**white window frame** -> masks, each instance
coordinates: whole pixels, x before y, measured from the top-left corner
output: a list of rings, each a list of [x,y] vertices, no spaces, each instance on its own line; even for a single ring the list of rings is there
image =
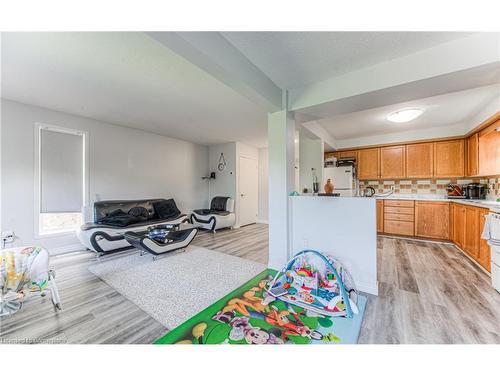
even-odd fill
[[[83,195],[82,199],[83,205],[82,210],[88,205],[89,199],[89,133],[86,131],[37,122],[35,125],[34,137],[35,153],[35,160],[34,164],[35,168],[34,179],[35,194],[34,199],[34,238],[37,239],[69,236],[75,233],[75,229],[70,229],[55,233],[50,233],[44,234],[40,233],[41,196],[41,131],[46,130],[73,135],[82,136],[83,142],[83,190],[82,188]]]

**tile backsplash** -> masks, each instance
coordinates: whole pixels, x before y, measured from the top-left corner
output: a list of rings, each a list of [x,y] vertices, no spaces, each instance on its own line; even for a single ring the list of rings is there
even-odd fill
[[[373,186],[378,193],[388,192],[394,185],[395,194],[435,194],[441,196],[443,196],[447,194],[446,188],[449,183],[464,185],[471,183],[481,183],[491,187],[488,192],[487,199],[494,200],[500,197],[500,178],[496,177],[486,178],[465,178],[421,179],[382,180],[370,180],[360,181],[360,187]]]

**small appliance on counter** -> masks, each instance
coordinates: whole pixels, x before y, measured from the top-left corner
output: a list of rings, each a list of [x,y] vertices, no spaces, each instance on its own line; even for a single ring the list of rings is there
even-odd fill
[[[341,167],[352,166],[353,168],[354,169],[356,165],[356,159],[354,158],[339,158],[336,162],[336,167]]]
[[[374,196],[376,192],[375,190],[372,186],[368,186],[361,190],[360,193],[362,197],[372,197]]]
[[[486,199],[487,187],[485,184],[475,183],[470,183],[464,187],[465,193],[467,199]]]
[[[456,184],[448,184],[447,187],[447,198],[452,199],[466,199],[467,197],[463,189],[460,185]]]

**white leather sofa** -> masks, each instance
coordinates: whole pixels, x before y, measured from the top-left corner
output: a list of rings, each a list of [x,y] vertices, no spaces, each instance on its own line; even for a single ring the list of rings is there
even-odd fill
[[[174,225],[190,221],[187,215],[180,213],[173,199],[168,200],[164,199],[148,199],[144,200],[106,201],[94,202],[94,222],[86,223],[77,231],[77,235],[81,243],[88,249],[94,251],[100,255],[134,248],[124,239],[123,233],[131,231],[138,232],[147,230],[150,226],[165,225]],[[106,223],[106,218],[109,217],[118,210],[128,213],[134,208],[145,209],[148,214],[147,218],[137,222],[127,225],[115,225]],[[163,218],[159,217],[155,209],[159,202],[163,202],[171,207],[172,215],[167,218]]]

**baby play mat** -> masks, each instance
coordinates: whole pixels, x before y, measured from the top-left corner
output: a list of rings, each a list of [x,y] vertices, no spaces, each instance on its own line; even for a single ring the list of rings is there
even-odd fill
[[[266,270],[261,273],[240,287],[183,323],[155,342],[157,344],[321,344],[329,343],[342,344],[353,344],[357,343],[366,304],[366,297],[359,295],[357,307],[360,311],[351,318],[324,316],[278,299],[266,305],[262,303],[264,297],[266,284],[275,276],[276,272],[272,270]]]

